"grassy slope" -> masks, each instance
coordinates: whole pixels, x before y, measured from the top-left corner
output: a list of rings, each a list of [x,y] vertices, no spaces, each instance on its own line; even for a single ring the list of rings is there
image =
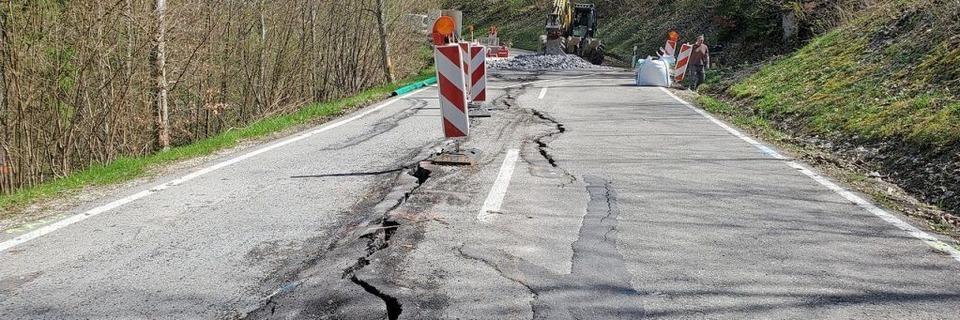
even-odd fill
[[[498,26],[501,42],[512,42],[515,47],[531,50],[539,49],[539,35],[543,32],[544,20],[546,13],[546,1],[542,0],[450,0],[448,7],[455,8],[464,11],[465,25],[473,25],[477,27],[476,36],[483,36],[490,26]]]
[[[745,80],[729,88],[726,92],[734,97],[751,101],[760,114],[776,119],[795,119],[811,134],[845,137],[859,137],[873,140],[894,139],[937,147],[945,147],[960,143],[960,54],[960,42],[949,29],[952,24],[956,30],[956,22],[942,20],[950,17],[937,17],[929,1],[907,1],[876,9],[853,22],[821,36],[797,52],[764,68]],[[953,10],[960,10],[955,4]]]
[[[94,166],[64,177],[32,187],[22,189],[13,194],[0,196],[0,217],[10,213],[15,208],[86,187],[111,184],[126,181],[143,175],[151,169],[166,164],[212,154],[217,151],[233,147],[244,140],[262,137],[299,125],[322,122],[355,109],[383,99],[399,86],[387,85],[369,89],[347,98],[308,105],[292,114],[280,115],[261,120],[244,127],[230,130],[215,136],[186,145],[176,147],[164,152],[142,157],[124,157],[108,163]],[[434,76],[433,68],[423,71],[418,75],[399,83],[425,79]]]

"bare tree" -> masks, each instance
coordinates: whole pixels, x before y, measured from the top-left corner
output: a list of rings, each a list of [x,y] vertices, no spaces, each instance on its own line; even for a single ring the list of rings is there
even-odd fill
[[[156,80],[155,107],[156,133],[158,146],[164,150],[169,149],[170,144],[169,108],[168,105],[168,85],[166,77],[166,45],[165,40],[166,26],[165,22],[166,16],[166,0],[156,0],[154,8],[156,23],[153,63],[155,82]]]
[[[0,193],[6,193],[125,156],[142,156],[180,144],[206,138],[275,114],[290,112],[311,102],[335,99],[417,72],[428,63],[418,55],[425,43],[404,28],[391,27],[406,13],[432,6],[434,0],[375,0],[353,1],[298,0],[176,0],[55,1],[9,0],[0,3],[0,147],[5,152],[8,171],[0,174]],[[376,14],[353,14],[362,10]]]
[[[375,0],[375,13],[377,22],[379,39],[381,52],[381,58],[383,71],[385,76],[385,80],[389,83],[395,82],[394,68],[393,66],[389,44],[386,22],[386,0]]]

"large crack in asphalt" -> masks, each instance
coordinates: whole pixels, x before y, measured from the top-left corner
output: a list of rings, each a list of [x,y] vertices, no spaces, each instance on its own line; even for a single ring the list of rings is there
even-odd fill
[[[504,94],[494,100],[492,104],[493,109],[503,110],[507,110],[512,109],[518,106],[517,101],[517,97],[525,92],[527,86],[522,86],[520,87],[506,88]]]
[[[561,166],[559,162],[554,156],[550,149],[550,143],[554,141],[567,131],[566,127],[562,122],[542,111],[530,108],[527,109],[534,118],[541,123],[549,125],[551,128],[547,131],[524,141],[524,145],[535,145],[536,152],[541,156],[548,166],[546,170],[540,168],[541,165],[525,156],[521,157],[529,166],[531,175],[547,178],[561,178],[563,182],[559,183],[561,188],[568,186],[577,181],[576,177]]]
[[[552,167],[558,167],[557,162],[548,150],[548,141],[552,140],[557,136],[566,132],[565,126],[557,120],[536,109],[530,109],[532,114],[540,119],[551,123],[555,126],[556,130],[537,137],[533,140],[538,146],[539,153],[543,156]]]
[[[524,143],[533,142],[536,146],[536,150],[546,162],[553,170],[542,170],[548,173],[531,172],[532,175],[542,177],[552,178],[556,176],[555,172],[559,172],[565,181],[559,185],[563,187],[571,184],[577,180],[576,177],[561,167],[549,149],[549,143],[553,141],[567,130],[564,124],[555,118],[539,110],[531,108],[523,108],[517,104],[517,97],[525,93],[531,84],[528,82],[539,80],[543,72],[531,74],[499,74],[494,77],[504,81],[517,81],[525,83],[518,87],[509,87],[505,89],[505,94],[494,101],[493,105],[497,108],[506,109],[512,109],[521,108],[527,111],[541,122],[549,125],[552,127],[550,131],[536,136]],[[525,156],[522,159],[530,165],[531,170],[535,170],[539,165]]]
[[[273,283],[280,283],[279,288],[264,298],[258,307],[247,312],[239,312],[232,318],[267,319],[307,314],[322,317],[339,314],[336,305],[317,307],[305,298],[317,294],[317,282],[323,283],[322,287],[332,284],[326,264],[349,259],[351,252],[361,253],[349,265],[340,270],[339,278],[345,280],[382,301],[385,309],[384,319],[398,319],[403,309],[399,300],[358,273],[373,262],[372,256],[389,247],[394,233],[401,227],[401,223],[391,218],[391,212],[402,206],[430,177],[431,171],[421,166],[421,161],[410,163],[411,159],[426,159],[430,145],[414,149],[411,154],[402,157],[404,163],[393,169],[368,172],[324,174],[296,176],[290,178],[343,177],[397,174],[394,178],[383,182],[369,191],[370,196],[353,207],[340,223],[337,229],[324,232],[323,238],[327,244],[325,249],[309,249],[307,260],[282,267],[265,287]],[[334,290],[324,302],[350,298],[349,290]]]
[[[548,270],[498,249],[484,250],[474,245],[463,245],[458,250],[460,255],[468,259],[480,261],[496,270],[503,276],[527,288],[533,296],[531,307],[535,319],[641,319],[646,313],[639,301],[639,294],[630,283],[631,278],[622,255],[617,248],[616,230],[620,211],[615,190],[608,180],[594,176],[585,176],[586,189],[590,197],[578,238],[573,244],[572,268],[570,274],[556,275]]]
[[[375,207],[376,212],[383,212],[378,221],[371,225],[370,232],[360,237],[367,239],[366,255],[358,258],[356,263],[344,269],[341,277],[349,280],[383,301],[385,306],[387,318],[391,320],[398,319],[403,310],[402,305],[398,299],[357,276],[357,272],[371,264],[370,257],[380,251],[389,247],[392,236],[401,225],[398,221],[392,220],[389,214],[398,208],[418,189],[429,179],[431,172],[421,166],[417,165],[404,175],[398,178],[398,183],[379,205]]]

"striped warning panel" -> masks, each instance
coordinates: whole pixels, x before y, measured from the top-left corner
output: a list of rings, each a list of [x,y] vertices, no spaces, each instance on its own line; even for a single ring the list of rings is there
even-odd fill
[[[462,70],[465,76],[468,80],[470,77],[470,65],[471,61],[470,60],[471,44],[467,42],[460,42],[459,45],[460,45],[462,61]],[[467,81],[466,86],[469,93],[471,84]],[[470,97],[468,95],[468,102]]]
[[[679,82],[684,80],[692,50],[692,45],[688,44],[683,44],[680,51],[675,70],[676,80]]]
[[[677,41],[667,40],[664,50],[666,54],[672,57],[676,57],[676,49]]]
[[[463,53],[460,44],[450,44],[435,47],[435,61],[439,90],[439,98],[441,107],[443,130],[446,138],[466,137],[469,133],[469,118],[467,112],[467,80],[465,76],[463,65]]]
[[[471,50],[470,77],[470,100],[474,102],[486,102],[486,83],[487,79],[486,72],[486,63],[485,65],[487,48],[482,46],[473,46]]]

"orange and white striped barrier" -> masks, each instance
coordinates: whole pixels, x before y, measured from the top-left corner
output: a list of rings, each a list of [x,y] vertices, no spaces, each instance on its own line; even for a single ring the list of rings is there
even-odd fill
[[[465,74],[461,44],[435,45],[435,62],[438,81],[443,130],[446,138],[466,137],[469,133],[469,117],[467,111],[467,82]]]
[[[676,81],[680,82],[684,80],[687,69],[689,62],[690,57],[692,53],[692,45],[688,44],[682,44],[678,59],[676,64],[675,73]]]
[[[663,47],[665,55],[672,56],[670,57],[675,57],[676,55],[676,49],[677,41],[669,40],[668,39],[664,48]]]
[[[487,80],[486,71],[486,63],[485,65],[487,48],[482,46],[475,46],[471,48],[470,79],[470,100],[473,102],[481,103],[486,101],[486,84]]]
[[[470,60],[471,44],[467,42],[460,42],[459,44],[462,54],[461,53],[462,61],[462,69],[466,79],[470,79],[470,65],[471,61]],[[466,85],[467,92],[469,92],[471,85],[468,81]],[[470,97],[468,95],[468,102]]]

